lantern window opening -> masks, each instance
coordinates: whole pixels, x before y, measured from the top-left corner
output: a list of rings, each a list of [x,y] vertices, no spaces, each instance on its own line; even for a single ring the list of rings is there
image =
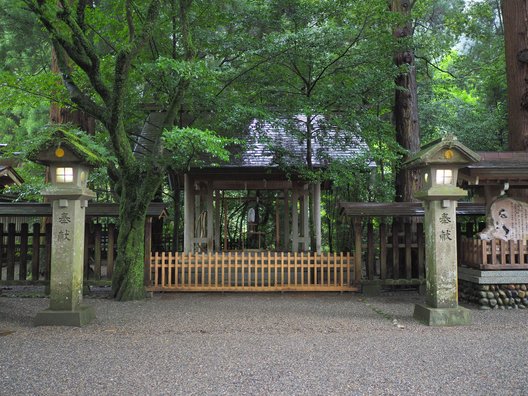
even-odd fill
[[[453,178],[453,171],[450,169],[438,169],[436,172],[436,184],[452,184]]]
[[[73,168],[71,167],[58,167],[56,170],[56,182],[59,183],[71,183],[74,181]]]

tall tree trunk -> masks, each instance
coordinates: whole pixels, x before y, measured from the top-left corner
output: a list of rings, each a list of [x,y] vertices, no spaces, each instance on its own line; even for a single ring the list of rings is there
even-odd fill
[[[509,138],[509,149],[515,151],[524,151],[528,150],[528,7],[527,0],[502,0],[502,9],[504,25],[504,33],[506,57],[506,66],[508,89],[508,116]]]
[[[144,231],[147,208],[153,198],[161,183],[161,176],[153,176],[151,172],[145,173],[140,171],[132,172],[128,170],[123,172],[118,187],[120,191],[119,225],[116,262],[112,280],[112,288],[115,299],[123,301],[141,299],[145,297],[144,280],[144,254],[145,250]]]
[[[410,153],[414,153],[420,150],[420,135],[418,117],[417,90],[415,60],[413,49],[409,48],[399,52],[394,55],[394,63],[403,70],[396,78],[395,82],[396,86],[395,95],[394,114],[394,118],[396,133],[396,139],[399,145]],[[419,179],[417,171],[413,171],[400,168],[397,170],[396,179],[396,201],[415,201],[413,194],[418,187]],[[398,39],[403,40],[409,39],[413,34],[412,24],[409,18],[411,9],[411,1],[407,0],[393,0],[391,4],[391,10],[400,14],[407,19],[406,24],[395,30],[394,34]]]

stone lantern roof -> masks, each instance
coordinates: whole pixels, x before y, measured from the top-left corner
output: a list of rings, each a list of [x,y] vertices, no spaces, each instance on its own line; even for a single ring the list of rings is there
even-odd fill
[[[108,154],[103,152],[104,150],[94,142],[88,135],[80,136],[74,129],[70,129],[66,126],[52,126],[42,132],[42,137],[28,150],[27,155],[28,159],[35,162],[46,165],[53,163],[68,163],[83,164],[91,167],[95,167],[103,165]]]
[[[480,156],[478,154],[459,142],[457,138],[452,134],[448,134],[442,138],[441,138],[422,146],[421,150],[410,157],[404,164],[407,168],[419,168],[433,164],[458,165],[466,165],[471,164],[480,160]]]

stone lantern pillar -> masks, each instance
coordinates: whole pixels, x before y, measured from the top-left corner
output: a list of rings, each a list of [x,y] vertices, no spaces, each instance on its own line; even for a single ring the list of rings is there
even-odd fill
[[[90,165],[89,161],[97,157],[75,140],[76,136],[60,129],[50,137],[50,141],[41,149],[29,155],[31,160],[50,166],[50,184],[41,192],[52,204],[52,234],[50,288],[50,308],[38,313],[35,319],[35,325],[54,325],[81,326],[88,323],[96,317],[93,307],[83,304],[83,275],[84,253],[85,209],[88,204],[88,200],[96,196],[93,191],[87,188],[87,181]]]
[[[405,164],[410,168],[421,168],[423,172],[423,188],[415,193],[415,197],[422,201],[425,211],[424,228],[425,232],[426,274],[426,300],[425,305],[417,304],[414,311],[414,318],[423,323],[433,326],[465,325],[471,323],[470,311],[458,305],[457,264],[456,209],[458,199],[466,196],[467,192],[457,186],[458,168],[479,160],[480,156],[463,145],[452,135],[448,135],[443,138],[426,145]]]

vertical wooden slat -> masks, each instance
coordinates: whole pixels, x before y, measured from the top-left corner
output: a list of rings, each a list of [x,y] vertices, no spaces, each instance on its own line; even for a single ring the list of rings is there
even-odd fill
[[[383,219],[379,227],[380,251],[380,277],[382,280],[387,278],[387,226]]]
[[[90,229],[90,225],[89,223],[85,223],[85,233],[84,244],[83,249],[84,247],[84,253],[83,260],[84,262],[83,266],[84,270],[84,279],[87,279],[86,280],[90,278],[90,274],[89,259],[90,258],[89,251],[91,235]],[[46,238],[46,244],[47,242],[47,236]]]
[[[222,288],[224,287],[225,283],[225,253],[222,253],[220,257],[221,257],[221,275],[222,273],[221,280],[221,284]]]
[[[492,239],[491,242],[491,264],[495,266],[497,263],[497,256],[496,252],[497,248],[497,244],[495,239]]]
[[[269,282],[265,283],[263,278],[262,282],[262,286],[266,286],[269,288],[271,287],[272,271],[272,270],[275,266],[272,263],[272,259],[274,255],[272,252],[267,252],[267,276],[268,281]]]
[[[295,286],[297,286],[297,282],[298,266],[298,253],[294,251],[293,271],[294,269],[294,278],[293,282]]]
[[[196,260],[195,259],[193,273],[194,271],[194,286],[197,287],[198,285],[198,279],[200,260]],[[200,253],[200,257],[202,265],[203,265],[205,259],[207,258],[205,257],[209,258],[210,252],[208,252],[206,257],[206,255],[204,252]],[[207,264],[210,272],[211,263],[210,259],[209,261],[208,259]]]
[[[39,280],[39,274],[40,252],[40,223],[34,223],[33,226],[32,249],[32,280],[34,281]],[[2,235],[2,224],[0,224],[0,258],[2,250],[1,248],[3,236]],[[0,268],[1,266],[1,258],[0,260]]]
[[[167,253],[163,252],[161,254],[161,287],[165,287],[166,285],[166,274],[165,276],[166,270],[166,254]]]
[[[19,276],[19,280],[27,280],[27,270],[28,248],[29,230],[29,226],[26,222],[21,224],[20,248],[20,253]]]
[[[267,272],[268,280],[268,287],[271,287],[272,272],[271,271],[271,252],[268,252],[267,254],[268,266],[268,274]],[[274,265],[273,265],[275,273],[276,275],[276,261]],[[276,252],[274,252],[274,256],[276,259]]]
[[[367,257],[368,279],[373,281],[375,275],[374,260],[374,235],[372,219],[369,219],[367,226]]]
[[[150,278],[150,269],[148,265],[150,258],[152,254],[152,217],[148,217],[145,222],[144,241],[144,264],[145,262],[144,269],[144,285],[149,285],[151,281]]]
[[[175,257],[172,251],[169,251],[168,254],[168,267],[167,286],[169,287],[173,287],[172,270],[172,269],[176,267],[175,264]]]
[[[214,258],[215,266],[215,287],[218,288],[219,284],[218,280],[219,276],[219,272],[218,263],[219,265],[218,256],[218,252],[215,252]]]
[[[202,260],[202,267],[201,265],[202,271],[202,285],[205,284],[205,278],[206,280],[205,273],[205,268],[207,268],[208,275],[207,280],[208,278],[208,286],[212,286],[212,276],[213,270],[212,272],[213,267],[213,263],[211,255],[211,252],[208,248],[207,259],[207,266],[205,266],[205,264]]]
[[[242,277],[242,287],[246,286],[246,280],[244,276],[246,271],[245,272],[244,263],[244,255],[243,253],[240,257],[240,266],[242,267],[240,273],[241,271]]]
[[[178,273],[179,269],[180,257],[180,253],[178,252],[174,252],[174,287],[178,287],[179,285],[179,275]]]
[[[487,253],[488,247],[488,241],[484,240],[478,240],[478,242],[481,246],[481,254],[482,258],[481,262],[483,265],[487,265],[488,263],[488,257]]]
[[[516,263],[517,265],[515,257],[516,256],[515,251],[515,242],[512,240],[510,240],[508,244],[509,256],[509,264],[515,265]]]
[[[6,280],[14,280],[15,266],[15,261],[16,237],[15,233],[16,233],[16,223],[9,223],[8,226],[7,252],[7,275]]]
[[[273,254],[274,259],[273,266],[275,269],[273,270],[274,272],[275,277],[273,279],[273,286],[278,286],[277,279],[278,267],[279,267],[277,263],[277,252],[275,252],[274,256]]]
[[[405,223],[404,229],[405,249],[405,259],[406,279],[412,279],[412,255],[411,251],[412,245],[412,232],[411,223]]]
[[[500,240],[499,248],[500,250],[500,265],[505,265],[506,263],[506,242],[502,240]]]
[[[51,265],[52,231],[52,224],[48,222],[45,226],[45,259],[46,257],[45,266],[45,279],[49,281],[50,280],[51,270]]]
[[[159,277],[158,273],[159,269],[158,263],[159,265],[159,259],[158,252],[155,252],[154,259],[154,286],[157,287],[159,286]]]
[[[519,264],[526,264],[525,255],[525,245],[523,240],[519,240],[518,243],[519,261],[518,259]]]
[[[102,228],[102,224],[95,224],[94,245],[94,257],[95,261],[94,266],[95,279],[100,281],[101,277],[101,246]],[[145,259],[150,262],[150,255]]]
[[[321,262],[322,262],[324,255],[324,253],[319,254],[321,255],[314,255],[313,275],[313,280],[312,278],[313,285],[317,285],[318,276],[317,275],[317,265],[318,261]]]
[[[419,279],[423,279],[425,276],[425,249],[424,240],[423,227],[423,223],[417,223],[417,238],[418,260],[418,275]]]
[[[114,266],[114,260],[115,238],[115,234],[116,230],[115,228],[115,224],[109,224],[108,227],[107,251],[107,278],[111,280]]]
[[[399,279],[400,275],[399,274],[399,246],[398,229],[398,225],[393,219],[392,230],[392,245],[393,267],[393,279]]]
[[[283,288],[284,284],[284,252],[281,252],[281,285]],[[289,252],[288,255],[289,257]]]
[[[326,285],[329,286],[330,286],[330,278],[331,276],[330,271],[333,263],[335,265],[337,257],[334,252],[332,255],[332,261],[329,261],[326,267]]]
[[[355,280],[356,284],[359,284],[361,280],[362,270],[361,272],[362,262],[362,237],[361,232],[362,234],[361,219],[359,218],[355,218],[354,221],[355,246],[354,256],[355,258]]]
[[[341,252],[340,254],[339,271],[339,286],[342,287],[344,286],[344,260],[343,253]],[[334,261],[334,281],[336,286],[338,283],[337,279],[338,275],[336,269],[336,264]]]
[[[228,285],[229,287],[233,286],[232,277],[232,272],[231,268],[232,268],[231,262],[232,258],[232,253],[228,253],[228,263],[227,261],[228,269]]]
[[[2,223],[0,223],[0,281],[2,278],[2,274],[4,251],[4,227],[3,229],[4,224]],[[38,280],[38,275],[37,277]],[[38,274],[38,270],[37,273]]]
[[[234,281],[234,285],[235,287],[238,286],[238,252],[235,252],[234,259],[234,277],[235,275]]]

